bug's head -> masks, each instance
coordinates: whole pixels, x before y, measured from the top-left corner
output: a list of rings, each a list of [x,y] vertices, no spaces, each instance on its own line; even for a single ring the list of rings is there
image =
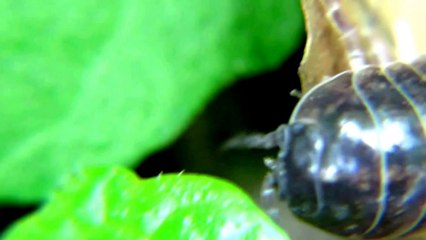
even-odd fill
[[[314,216],[321,207],[321,200],[318,183],[318,176],[320,168],[320,161],[324,146],[324,137],[317,125],[306,123],[292,123],[292,124],[278,128],[276,132],[277,140],[280,150],[276,164],[272,174],[273,174],[276,187],[280,199],[287,201],[290,208],[295,214],[303,218]]]
[[[229,140],[224,146],[226,148],[255,148],[268,149],[276,147],[280,149],[277,160],[270,161],[266,160],[265,163],[270,170],[270,173],[265,180],[262,192],[262,197],[265,202],[269,202],[271,197],[278,195],[279,198],[288,202],[291,210],[297,215],[301,217],[308,218],[316,213],[321,205],[318,195],[318,182],[317,180],[320,168],[320,160],[324,145],[324,137],[316,124],[301,122],[297,122],[286,125],[281,125],[276,131],[266,134],[254,134],[238,136]]]

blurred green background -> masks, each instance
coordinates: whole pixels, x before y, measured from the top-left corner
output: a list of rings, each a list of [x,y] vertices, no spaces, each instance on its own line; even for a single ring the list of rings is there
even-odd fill
[[[275,157],[277,150],[236,149],[222,150],[222,145],[231,138],[241,133],[268,132],[275,130],[281,124],[286,123],[298,99],[289,95],[291,90],[300,89],[300,83],[297,74],[297,69],[303,54],[303,44],[302,41],[298,49],[276,69],[247,78],[243,78],[217,95],[212,101],[208,103],[203,111],[197,115],[190,125],[173,144],[145,159],[142,164],[138,166],[137,171],[142,177],[151,177],[163,172],[199,172],[213,175],[228,179],[236,183],[257,199],[260,193],[260,185],[266,172],[263,162],[264,157]]]
[[[205,107],[193,120],[180,136],[169,146],[141,160],[141,164],[136,167],[136,172],[142,177],[152,177],[162,173],[183,171],[187,172],[204,173],[228,179],[240,186],[259,203],[260,190],[262,182],[267,170],[263,163],[264,156],[275,157],[277,150],[230,150],[224,151],[220,148],[226,140],[240,133],[267,132],[274,130],[278,125],[286,122],[294,107],[297,102],[297,98],[290,96],[289,92],[294,89],[300,89],[300,84],[297,74],[297,69],[303,53],[303,41],[295,52],[276,69],[247,78],[243,78],[221,92],[213,99]],[[33,206],[27,207],[7,205],[0,207],[1,214],[7,223],[33,210]]]
[[[30,0],[20,2],[5,0],[0,3],[0,75],[0,203],[0,215],[4,221],[2,230],[15,219],[35,209],[36,204],[43,201],[62,176],[77,167],[88,165],[122,165],[134,167],[141,177],[155,176],[162,172],[189,172],[204,173],[221,177],[236,183],[257,200],[266,170],[262,163],[265,156],[275,156],[276,151],[220,151],[225,141],[239,133],[268,132],[287,121],[297,101],[289,92],[300,87],[297,71],[302,55],[304,42],[302,16],[298,1],[289,0],[245,1],[218,1],[207,4],[192,0],[178,1],[112,1],[106,3],[96,0],[51,0],[42,2]]]

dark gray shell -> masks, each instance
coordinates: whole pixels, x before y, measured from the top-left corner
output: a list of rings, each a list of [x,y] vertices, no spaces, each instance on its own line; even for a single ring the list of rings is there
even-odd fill
[[[284,129],[277,166],[273,174],[280,198],[287,201],[292,212],[302,219],[327,231],[344,236],[357,236],[368,239],[399,237],[421,232],[426,230],[426,70],[426,56],[411,64],[393,63],[383,68],[368,66],[356,72],[348,71],[340,74],[313,89],[303,97],[293,113],[289,125]]]

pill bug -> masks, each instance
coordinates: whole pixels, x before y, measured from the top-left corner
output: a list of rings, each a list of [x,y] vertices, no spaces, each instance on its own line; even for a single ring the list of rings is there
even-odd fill
[[[393,63],[382,69],[373,65],[355,72],[347,71],[314,88],[303,97],[293,113],[288,125],[281,126],[275,133],[277,145],[281,148],[276,162],[269,164],[271,171],[267,185],[276,189],[279,198],[286,201],[291,211],[300,218],[330,232],[345,236],[360,236],[367,239],[398,237],[426,230],[426,137],[425,133],[426,113],[426,83],[424,79],[426,72],[426,57],[421,57],[410,65],[397,62]]]
[[[280,150],[276,159],[265,161],[270,171],[266,178],[262,194],[265,199],[275,196],[286,202],[290,210],[299,218],[329,232],[346,237],[369,239],[391,239],[418,236],[426,231],[426,56],[420,57],[408,64],[392,60],[388,55],[376,54],[379,61],[373,62],[366,60],[353,38],[346,40],[351,47],[348,52],[353,69],[341,73],[321,83],[310,90],[301,98],[292,115],[288,124],[280,126],[277,130],[256,140],[247,138],[246,145],[277,146]],[[348,31],[339,12],[339,1],[331,0],[326,2],[330,8],[330,14],[344,34]]]

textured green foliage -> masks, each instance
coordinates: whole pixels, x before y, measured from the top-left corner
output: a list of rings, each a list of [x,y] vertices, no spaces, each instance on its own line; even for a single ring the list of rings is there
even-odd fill
[[[173,140],[187,125],[191,119],[214,94],[239,76],[246,75],[276,66],[298,43],[302,30],[302,18],[297,1],[267,0],[221,0],[208,2],[193,0],[168,1],[164,0],[112,0],[108,1],[92,0],[29,0],[17,2],[13,0],[1,0],[0,5],[0,91],[0,202],[28,203],[40,200],[50,191],[60,177],[69,170],[82,165],[97,164],[120,164],[130,166],[137,164],[139,160]]]
[[[51,199],[43,208],[31,215],[19,221],[5,233],[4,240],[26,239],[172,239],[288,239],[287,235],[266,216],[243,192],[233,185],[222,180],[200,175],[174,174],[160,176],[140,181],[134,174],[123,168],[89,168],[74,175],[65,182],[63,190],[55,192]]]

